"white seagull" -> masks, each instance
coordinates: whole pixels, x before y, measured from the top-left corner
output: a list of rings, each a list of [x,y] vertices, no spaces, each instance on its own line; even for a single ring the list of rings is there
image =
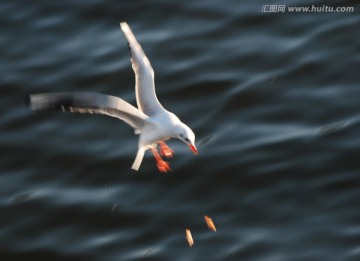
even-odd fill
[[[154,81],[154,71],[148,59],[145,55],[140,45],[126,22],[121,22],[120,26],[129,45],[132,67],[135,73],[136,85],[136,98],[138,109],[127,102],[117,97],[103,94],[82,92],[68,93],[53,93],[33,94],[29,96],[31,110],[39,111],[58,110],[65,112],[87,113],[96,114],[102,114],[117,118],[125,122],[135,129],[135,134],[139,134],[138,147],[137,155],[131,169],[138,170],[141,164],[145,151],[151,149],[156,161],[159,171],[166,172],[171,169],[168,162],[164,161],[161,156],[169,158],[173,156],[174,152],[164,142],[172,138],[176,138],[186,143],[194,154],[198,154],[195,144],[195,136],[192,130],[186,125],[174,114],[164,109],[156,97]],[[157,145],[159,145],[160,155],[157,150]]]

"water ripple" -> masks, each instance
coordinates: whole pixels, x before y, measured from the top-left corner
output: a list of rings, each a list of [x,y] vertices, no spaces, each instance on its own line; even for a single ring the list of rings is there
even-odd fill
[[[0,38],[3,53],[0,62],[1,110],[0,215],[1,260],[61,260],[65,259],[106,260],[358,260],[360,256],[358,234],[360,229],[358,210],[360,180],[358,159],[359,137],[359,43],[357,36],[359,18],[356,13],[290,14],[261,13],[261,4],[229,0],[216,4],[206,1],[184,3],[153,1],[137,3],[92,0],[81,3],[70,3],[39,1],[31,4],[22,1],[3,1],[0,6],[0,20],[4,30]],[[136,151],[137,139],[132,130],[122,122],[97,115],[78,115],[29,112],[24,99],[30,92],[91,91],[117,95],[135,105],[134,78],[130,63],[127,44],[119,28],[119,21],[128,21],[151,61],[155,71],[157,92],[160,101],[195,130],[200,156],[194,157],[180,141],[168,142],[176,152],[175,157],[169,160],[174,171],[165,175],[158,172],[151,154],[147,153],[139,173],[130,170]],[[212,216],[218,232],[209,231],[203,219],[204,215]],[[190,228],[196,244],[190,249],[185,238],[185,228]],[[286,4],[303,5],[298,0]]]

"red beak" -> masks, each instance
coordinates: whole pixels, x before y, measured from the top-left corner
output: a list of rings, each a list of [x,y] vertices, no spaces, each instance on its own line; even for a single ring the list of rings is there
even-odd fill
[[[192,144],[188,144],[189,147],[192,152],[196,155],[198,155],[198,153],[197,148],[193,145]]]

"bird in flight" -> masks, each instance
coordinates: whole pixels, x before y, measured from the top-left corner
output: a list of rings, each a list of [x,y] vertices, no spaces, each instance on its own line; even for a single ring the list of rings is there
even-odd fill
[[[154,71],[149,61],[127,23],[123,22],[119,24],[129,45],[132,67],[135,74],[135,88],[136,98],[138,109],[122,99],[117,97],[103,94],[83,92],[65,93],[50,93],[32,94],[29,96],[30,104],[30,109],[36,111],[43,111],[56,110],[66,112],[80,113],[101,114],[117,118],[125,122],[135,129],[135,134],[139,134],[137,154],[131,169],[138,170],[141,164],[146,150],[150,149],[156,161],[159,171],[164,172],[171,170],[169,163],[163,160],[162,157],[170,158],[174,156],[174,151],[167,146],[166,141],[172,138],[176,138],[182,141],[189,146],[190,150],[196,155],[199,154],[195,145],[195,136],[192,130],[185,124],[174,114],[166,110],[158,101],[155,90],[154,77]]]

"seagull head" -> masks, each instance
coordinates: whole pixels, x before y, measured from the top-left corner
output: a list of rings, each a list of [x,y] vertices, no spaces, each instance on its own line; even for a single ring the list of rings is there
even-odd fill
[[[182,141],[189,146],[190,150],[196,155],[198,155],[198,153],[197,149],[195,145],[195,135],[191,129],[186,125],[182,123],[182,124],[178,126],[177,130],[177,134],[176,138],[180,139]]]

